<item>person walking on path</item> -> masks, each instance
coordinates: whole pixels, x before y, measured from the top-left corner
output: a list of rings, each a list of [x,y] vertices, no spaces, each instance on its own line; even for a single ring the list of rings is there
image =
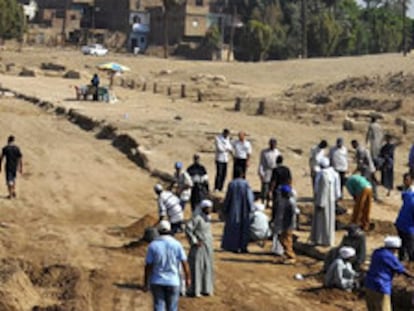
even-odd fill
[[[149,244],[145,260],[144,283],[144,291],[151,290],[154,304],[153,311],[177,311],[180,292],[180,266],[184,269],[185,283],[187,288],[191,286],[191,276],[185,253],[181,244],[170,235],[171,227],[170,223],[166,220],[161,220],[158,226],[159,236]]]
[[[253,210],[254,202],[254,195],[248,183],[244,178],[243,168],[239,167],[236,170],[235,179],[229,183],[227,192],[223,206],[223,214],[225,221],[224,231],[221,246],[226,251],[247,253],[247,248],[250,236],[250,217]]]
[[[346,187],[348,191],[353,198],[355,203],[353,211],[351,218],[351,222],[360,226],[364,231],[368,231],[370,228],[370,215],[372,204],[372,188],[370,182],[364,177],[360,175],[353,175],[348,178],[346,183]]]
[[[188,290],[189,296],[199,297],[203,295],[213,296],[214,288],[214,260],[213,238],[211,230],[210,215],[212,208],[212,204],[201,204],[201,212],[193,215],[191,219],[187,222],[185,232],[190,245],[188,260],[191,272],[192,285]]]
[[[243,178],[246,178],[247,169],[249,165],[249,162],[250,156],[252,152],[252,148],[251,144],[247,139],[246,141],[246,136],[245,132],[241,131],[239,134],[238,139],[233,142],[234,157],[233,170],[233,179],[237,178],[236,173],[238,168],[241,168],[243,173]]]
[[[371,258],[371,263],[365,279],[365,283],[366,303],[368,311],[391,311],[392,309],[391,303],[392,281],[395,274],[402,274],[410,278],[414,278],[412,274],[408,272],[397,258],[395,254],[401,246],[401,239],[396,236],[389,236],[384,239],[384,247],[379,248],[374,251]]]
[[[277,141],[274,137],[269,140],[269,147],[263,150],[262,151],[260,157],[260,161],[258,169],[258,174],[260,178],[261,182],[261,195],[262,203],[265,205],[267,209],[270,205],[270,201],[269,192],[273,169],[276,167],[276,159],[280,156],[280,152],[277,148]]]
[[[2,152],[0,158],[0,173],[2,170],[2,165],[4,158],[6,161],[5,168],[5,172],[6,182],[8,189],[8,199],[16,198],[16,184],[17,170],[23,175],[23,167],[22,154],[19,147],[15,143],[15,136],[8,136],[7,146],[3,147]]]
[[[223,191],[224,184],[227,174],[227,168],[229,159],[229,155],[233,150],[233,148],[229,138],[230,132],[228,129],[224,129],[222,133],[215,138],[215,148],[216,152],[215,156],[216,166],[215,191]]]

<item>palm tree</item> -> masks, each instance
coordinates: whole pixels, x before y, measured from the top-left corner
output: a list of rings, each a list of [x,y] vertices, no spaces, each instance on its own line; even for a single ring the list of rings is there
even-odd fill
[[[186,0],[163,0],[163,5],[164,9],[163,13],[164,29],[164,58],[168,58],[169,54],[168,52],[169,40],[168,27],[169,29],[168,21],[171,10],[177,7],[184,5],[186,2]]]

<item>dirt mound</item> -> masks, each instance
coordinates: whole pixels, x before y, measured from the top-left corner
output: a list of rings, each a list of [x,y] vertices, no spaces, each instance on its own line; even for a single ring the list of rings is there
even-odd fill
[[[85,306],[80,305],[80,301],[84,301],[81,296],[86,295],[86,289],[80,289],[81,284],[81,270],[67,265],[54,265],[42,267],[20,259],[10,258],[5,258],[0,260],[0,310],[5,311],[22,311],[26,310],[49,311],[65,311],[83,309]],[[53,305],[47,306],[43,305],[45,296],[48,301],[56,301]]]
[[[148,214],[147,214],[137,221],[126,227],[122,228],[118,228],[109,232],[108,233],[112,235],[128,237],[129,238],[140,238],[144,236],[145,230],[149,227],[153,227],[158,221],[158,219],[152,215]]]
[[[414,296],[414,288],[412,283],[404,277],[400,276],[396,277],[393,283],[392,302],[394,311],[413,310],[414,308],[413,300]]]
[[[34,287],[27,275],[19,268],[17,264],[11,265],[2,265],[0,268],[0,278],[1,282],[0,289],[0,310],[5,311],[16,311],[29,310],[40,301],[40,296]]]
[[[148,244],[147,242],[141,239],[142,240],[134,241],[124,245],[121,249],[124,253],[128,253],[127,254],[141,257],[145,256]]]
[[[350,311],[354,310],[353,305],[356,301],[362,300],[362,295],[357,293],[349,292],[333,288],[328,288],[318,287],[316,288],[311,288],[303,290],[299,295],[307,299],[316,300],[323,304],[332,305],[342,310]]]

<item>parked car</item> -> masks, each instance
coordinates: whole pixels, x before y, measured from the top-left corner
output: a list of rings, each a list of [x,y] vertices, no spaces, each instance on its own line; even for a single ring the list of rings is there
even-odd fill
[[[81,50],[84,55],[88,55],[103,56],[107,54],[108,53],[108,49],[107,49],[103,46],[100,44],[90,44],[92,45],[87,45],[82,47]]]

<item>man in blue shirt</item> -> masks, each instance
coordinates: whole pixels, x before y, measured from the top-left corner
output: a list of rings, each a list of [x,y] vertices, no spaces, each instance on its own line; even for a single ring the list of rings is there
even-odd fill
[[[408,277],[413,278],[412,274],[406,271],[399,260],[396,258],[396,254],[401,245],[401,239],[397,236],[390,236],[385,238],[384,243],[384,247],[375,250],[372,255],[370,267],[365,279],[367,311],[392,311],[391,303],[392,281],[394,274],[403,274]]]
[[[154,311],[177,311],[180,291],[180,266],[182,265],[185,276],[185,283],[188,288],[191,284],[191,278],[186,256],[182,245],[170,235],[171,227],[170,222],[163,220],[158,224],[158,229],[160,236],[150,243],[147,251],[146,260],[144,282],[144,290],[147,291],[150,286],[154,302]]]
[[[402,242],[402,246],[399,250],[399,260],[405,260],[407,254],[409,261],[414,261],[414,193],[412,189],[413,180],[410,173],[406,173],[404,176],[404,183],[405,189],[402,193],[403,204],[401,208],[395,224]]]

